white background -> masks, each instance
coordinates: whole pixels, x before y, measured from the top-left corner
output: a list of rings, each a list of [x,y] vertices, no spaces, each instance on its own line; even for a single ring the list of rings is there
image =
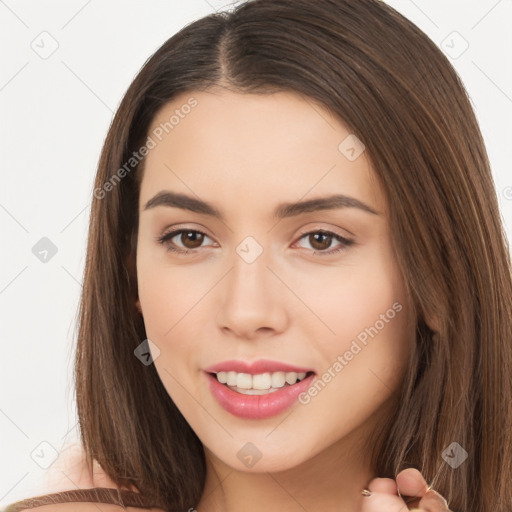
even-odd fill
[[[187,24],[229,3],[211,0],[105,1],[96,0],[46,1],[0,0],[0,43],[3,50],[0,71],[2,186],[0,190],[0,219],[2,232],[0,284],[2,352],[0,418],[0,506],[46,490],[43,483],[45,472],[35,461],[48,465],[54,455],[51,446],[58,452],[77,437],[72,378],[75,318],[81,287],[92,186],[100,150],[113,114],[130,83],[147,58],[172,35]],[[512,177],[510,172],[512,131],[511,0],[394,0],[387,2],[421,28],[440,46],[451,44],[456,52],[464,41],[451,32],[456,31],[470,44],[467,50],[452,62],[465,84],[474,105],[487,146],[508,238],[512,240]],[[59,250],[47,263],[40,262],[31,249],[42,237],[48,237]],[[51,56],[43,60],[30,45],[51,49],[52,44],[59,46]],[[76,488],[70,481],[67,489]]]

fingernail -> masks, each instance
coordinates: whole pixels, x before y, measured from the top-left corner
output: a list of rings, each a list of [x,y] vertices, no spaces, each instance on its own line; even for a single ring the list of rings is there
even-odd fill
[[[362,495],[366,497],[368,497],[372,495],[372,492],[366,489],[365,488],[362,492]]]

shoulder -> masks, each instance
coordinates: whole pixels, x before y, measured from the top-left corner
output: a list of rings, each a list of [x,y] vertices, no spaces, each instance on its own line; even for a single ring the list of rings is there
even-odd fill
[[[33,497],[21,500],[8,506],[3,512],[98,512],[98,508],[103,512],[165,512],[162,508],[145,508],[141,506],[124,506],[117,504],[117,500],[105,500],[105,491],[117,491],[118,487],[103,470],[95,460],[92,474],[87,466],[84,452],[81,446],[75,443],[61,451],[58,458],[46,473],[41,491]],[[81,491],[79,496],[72,499],[64,494],[69,491]],[[120,490],[138,492],[134,486],[130,488]]]
[[[61,450],[57,459],[48,470],[45,475],[44,490],[45,493],[51,493],[75,489],[87,489],[100,487],[117,489],[117,486],[114,481],[110,479],[96,460],[93,463],[92,474],[87,466],[85,453],[81,445],[76,442]],[[128,490],[136,491],[135,487]]]

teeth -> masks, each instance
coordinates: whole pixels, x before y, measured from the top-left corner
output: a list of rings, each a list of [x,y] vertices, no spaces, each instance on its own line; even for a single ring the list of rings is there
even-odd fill
[[[228,382],[228,372],[220,372],[216,374],[217,378],[217,379],[220,383],[225,384]]]
[[[287,383],[291,385],[295,383],[297,380],[297,373],[295,372],[290,372],[285,374],[285,379]]]
[[[221,371],[216,374],[217,379],[220,383],[243,390],[247,390],[246,394],[265,394],[257,392],[267,390],[274,391],[287,385],[292,385],[305,378],[306,373],[286,372],[279,371],[272,373],[268,372],[261,374],[252,375],[247,373],[239,373],[232,371]]]
[[[236,386],[237,384],[237,373],[233,371],[229,371],[231,372],[228,372],[227,371],[226,382],[229,386]],[[220,372],[222,373],[226,373],[226,372]]]
[[[252,388],[258,390],[266,390],[270,388],[271,386],[271,374],[269,373],[265,373],[263,374],[258,374],[253,376],[252,379]]]
[[[250,374],[242,373],[238,373],[237,376],[237,382],[236,386],[239,388],[244,389],[251,389],[252,387],[252,378]]]
[[[271,383],[273,388],[279,388],[283,387],[286,381],[285,373],[283,372],[273,372],[271,378]]]

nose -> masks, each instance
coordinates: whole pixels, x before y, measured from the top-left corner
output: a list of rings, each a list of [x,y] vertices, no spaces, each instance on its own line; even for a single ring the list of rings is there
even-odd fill
[[[268,260],[265,251],[254,261],[249,263],[237,254],[234,255],[232,268],[224,278],[219,288],[217,318],[217,324],[224,333],[240,339],[253,340],[262,336],[269,337],[286,330],[289,322],[289,316],[285,304],[290,302],[290,298],[286,296],[286,289],[282,283],[268,267]]]

